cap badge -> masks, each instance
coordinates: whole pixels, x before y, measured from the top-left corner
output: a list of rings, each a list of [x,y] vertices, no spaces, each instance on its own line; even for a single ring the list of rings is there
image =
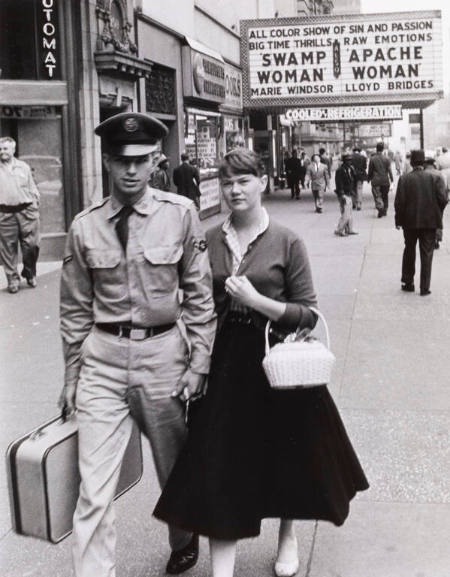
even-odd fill
[[[135,118],[131,117],[124,120],[123,125],[124,130],[131,133],[137,131],[139,127],[138,121]]]

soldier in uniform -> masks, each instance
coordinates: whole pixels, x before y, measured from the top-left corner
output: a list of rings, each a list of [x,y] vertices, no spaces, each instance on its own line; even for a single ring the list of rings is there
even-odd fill
[[[101,123],[95,131],[103,140],[105,152],[103,160],[112,182],[111,197],[77,215],[69,230],[61,282],[61,329],[65,361],[65,382],[60,401],[70,415],[76,409],[79,439],[80,495],[74,516],[73,555],[76,577],[115,577],[115,529],[112,503],[125,450],[131,434],[133,419],[149,439],[160,484],[164,485],[186,437],[185,401],[201,394],[208,371],[216,324],[212,295],[211,276],[205,241],[193,202],[184,197],[150,188],[147,183],[160,157],[159,141],[168,131],[156,118],[136,113],[120,113]],[[169,539],[172,551],[166,570],[174,575],[195,565],[198,555],[198,536],[169,527]]]

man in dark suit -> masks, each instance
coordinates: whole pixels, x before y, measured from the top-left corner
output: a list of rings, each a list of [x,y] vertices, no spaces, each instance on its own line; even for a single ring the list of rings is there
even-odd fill
[[[425,296],[430,294],[430,286],[432,262],[437,228],[442,228],[442,219],[443,211],[447,203],[447,197],[443,179],[436,178],[434,174],[424,170],[425,157],[423,150],[412,150],[411,155],[412,172],[401,176],[398,182],[395,200],[395,219],[396,229],[403,228],[405,245],[402,263],[402,290],[409,292],[415,292],[414,282],[416,251],[416,244],[418,239],[421,261],[420,286],[420,295]]]
[[[200,177],[198,169],[189,163],[189,157],[186,153],[182,153],[181,158],[181,163],[173,172],[173,181],[177,188],[178,194],[182,195],[192,200],[198,209],[200,208],[200,191],[199,187],[200,183]]]
[[[300,161],[297,155],[297,151],[294,149],[291,157],[285,160],[285,169],[287,180],[288,185],[291,190],[291,198],[299,199],[300,197],[299,180],[300,182],[301,165]]]
[[[353,202],[353,208],[357,210],[361,210],[362,202],[362,194],[363,184],[367,179],[367,158],[361,154],[361,149],[357,146],[353,147],[352,164],[355,170],[355,187],[354,192],[352,196]]]
[[[388,195],[390,188],[390,184],[393,183],[393,175],[391,169],[391,162],[389,158],[383,154],[384,145],[383,142],[378,142],[376,146],[376,153],[371,158],[369,162],[368,175],[367,180],[371,182],[373,195],[375,203],[375,207],[378,211],[378,218],[380,218],[387,215],[388,205]]]

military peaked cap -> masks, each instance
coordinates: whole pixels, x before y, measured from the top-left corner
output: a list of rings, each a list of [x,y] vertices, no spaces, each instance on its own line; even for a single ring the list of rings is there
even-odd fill
[[[104,121],[95,128],[95,133],[102,138],[106,146],[107,150],[119,155],[126,156],[134,156],[145,155],[153,151],[154,145],[168,133],[167,127],[155,117],[141,113],[125,112],[113,116]]]

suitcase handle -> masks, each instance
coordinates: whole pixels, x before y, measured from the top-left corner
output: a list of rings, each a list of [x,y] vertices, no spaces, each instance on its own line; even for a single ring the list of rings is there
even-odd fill
[[[44,423],[44,424],[36,429],[29,437],[30,440],[36,440],[39,438],[44,435],[43,430],[46,426],[49,423]],[[67,407],[65,404],[62,408],[60,418],[63,423],[65,423],[66,422],[68,417],[67,412]]]

